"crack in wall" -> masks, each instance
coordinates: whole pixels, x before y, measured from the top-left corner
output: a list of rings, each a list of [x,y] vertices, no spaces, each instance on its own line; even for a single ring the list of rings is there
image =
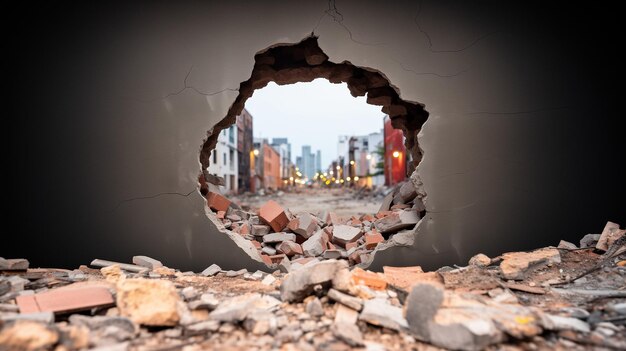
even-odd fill
[[[164,192],[153,195],[137,197],[129,198],[130,199],[121,200],[112,211],[116,211],[118,208],[124,204],[140,200],[145,200],[157,198],[162,196],[171,195],[175,196],[188,197],[195,192],[197,192],[197,189],[193,189],[193,190],[187,193],[173,192]]]

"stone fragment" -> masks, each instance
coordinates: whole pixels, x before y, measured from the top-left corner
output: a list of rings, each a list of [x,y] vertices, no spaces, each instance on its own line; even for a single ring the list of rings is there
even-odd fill
[[[0,280],[0,296],[1,296],[7,293],[11,290],[11,283],[7,280]]]
[[[557,248],[561,249],[574,250],[578,248],[576,245],[570,242],[564,240],[560,240],[559,244],[558,244]]]
[[[363,304],[363,300],[359,298],[342,293],[332,288],[328,291],[327,295],[329,298],[346,306],[357,311],[361,311]]]
[[[346,225],[335,225],[333,228],[333,235],[332,242],[345,247],[346,244],[350,242],[354,242],[359,239],[362,235],[361,229]]]
[[[363,308],[359,316],[359,320],[362,320],[370,324],[379,326],[398,331],[408,327],[407,320],[403,317],[402,308],[394,306],[388,303],[385,299],[378,298],[374,298],[369,300],[365,300],[364,303]]]
[[[384,212],[385,211],[389,211],[393,201],[394,197],[394,192],[392,191],[384,197],[381,205],[378,211],[378,213]]]
[[[152,270],[163,266],[163,264],[159,261],[155,259],[151,258],[147,256],[134,256],[132,260],[133,264],[148,268]]]
[[[263,236],[267,234],[269,234],[271,227],[267,225],[259,224],[252,224],[250,230],[250,234],[254,235],[255,236]]]
[[[302,213],[296,218],[290,221],[288,225],[288,228],[295,233],[298,234],[304,238],[309,238],[315,232],[318,227],[317,224],[317,220],[311,214],[307,213]]]
[[[378,231],[374,230],[369,232],[364,235],[365,239],[365,243],[367,250],[371,250],[375,249],[377,245],[385,240],[383,236],[378,232]]]
[[[342,304],[336,304],[336,309],[335,314],[334,323],[339,324],[345,323],[350,324],[355,324],[357,321],[359,316],[359,312],[346,306]]]
[[[275,232],[279,232],[285,228],[289,222],[289,218],[284,210],[279,204],[274,201],[270,200],[261,207],[259,211],[259,217],[272,228]]]
[[[324,315],[324,312],[323,307],[319,298],[313,296],[306,299],[305,300],[305,311],[310,315],[314,317],[319,317]]]
[[[25,279],[19,276],[11,276],[6,280],[10,285],[10,291],[15,292],[19,292],[24,290],[26,285],[30,282],[28,279]]]
[[[284,278],[280,287],[281,299],[287,302],[297,302],[301,301],[312,293],[316,285],[323,285],[329,288],[336,284],[341,284],[341,279],[345,279],[345,274],[349,273],[347,261],[327,260],[315,264],[304,266],[300,269],[290,273]]]
[[[597,243],[596,248],[600,250],[607,251],[611,244],[620,237],[624,235],[624,231],[620,230],[619,224],[608,221],[605,226]]]
[[[466,350],[477,350],[505,340],[507,334],[515,338],[527,338],[541,333],[542,329],[537,318],[531,309],[515,304],[508,304],[498,303],[474,294],[461,295],[450,291],[445,291],[439,286],[427,283],[421,283],[413,286],[405,302],[405,313],[412,334],[417,338],[443,348]]]
[[[586,248],[595,247],[601,236],[601,234],[586,234],[580,241],[580,248]]]
[[[351,346],[356,347],[363,346],[363,336],[357,325],[353,323],[335,323],[335,324],[332,330],[334,336],[345,342]]]
[[[277,251],[274,247],[270,246],[265,246],[261,248],[261,251],[266,254],[270,256],[276,255]]]
[[[138,273],[146,271],[146,268],[138,265],[122,263],[105,260],[99,259],[95,259],[89,264],[96,267],[108,267],[116,265],[121,269],[125,271],[134,272]]]
[[[51,312],[56,313],[65,313],[86,310],[96,307],[110,306],[114,304],[113,296],[107,288],[98,286],[87,287],[54,289],[31,295],[23,295],[16,297],[16,302],[20,309],[21,313]]]
[[[216,309],[210,313],[210,318],[214,320],[233,323],[243,321],[248,315],[262,311],[269,311],[279,305],[280,301],[270,296],[253,293],[233,297],[220,303]]]
[[[208,332],[217,332],[220,326],[220,322],[216,320],[206,320],[195,323],[189,324],[185,326],[185,335],[190,336],[206,334]]]
[[[305,241],[303,242],[301,246],[303,250],[304,255],[309,256],[318,256],[322,254],[326,248],[326,244],[324,240],[323,235],[325,234],[323,230],[319,230]]]
[[[273,275],[269,274],[262,279],[261,283],[265,285],[271,285],[277,280]]]
[[[545,329],[558,331],[563,330],[572,330],[584,333],[588,333],[591,331],[589,324],[576,318],[559,316],[555,315],[547,314],[541,314],[541,320],[542,324]]]
[[[117,288],[117,306],[121,315],[130,318],[134,323],[150,326],[174,326],[178,324],[180,317],[177,305],[182,302],[173,283],[165,280],[133,279],[127,279],[118,283]]]
[[[216,264],[213,264],[207,268],[200,273],[201,275],[206,276],[213,276],[220,272],[221,272],[221,267]]]
[[[96,316],[87,316],[77,314],[70,316],[69,321],[71,325],[83,327],[87,328],[92,334],[96,338],[101,342],[105,341],[112,342],[122,342],[134,338],[139,330],[138,326],[128,318],[124,317]]]
[[[500,264],[500,268],[502,275],[505,279],[512,279],[519,280],[524,279],[525,273],[532,269],[538,268],[549,263],[560,263],[561,261],[559,250],[552,248],[543,248],[530,252],[516,252],[506,253],[502,255],[502,261]]]
[[[22,350],[26,351],[45,350],[52,349],[55,344],[59,341],[59,334],[52,326],[32,321],[27,321],[21,320],[7,326],[0,330],[0,349],[5,350]]]
[[[408,228],[412,228],[419,222],[420,218],[418,212],[413,209],[408,210],[394,211],[389,215],[375,221],[374,226],[380,233],[384,234],[389,233],[396,232],[402,229]]]
[[[280,243],[286,241],[290,241],[295,242],[296,238],[295,234],[280,232],[276,233],[268,234],[264,236],[263,237],[263,242],[266,243]]]
[[[200,310],[200,309],[212,311],[219,305],[219,301],[213,294],[209,293],[203,293],[198,300],[191,301],[188,305],[191,310]]]
[[[231,203],[227,198],[220,194],[216,192],[213,192],[209,191],[206,197],[207,199],[207,204],[209,208],[215,211],[227,211]]]
[[[338,259],[342,257],[342,251],[337,249],[329,249],[325,251],[324,250],[323,257],[326,259]]]
[[[283,253],[289,257],[296,255],[296,254],[301,255],[303,254],[303,251],[300,245],[292,241],[284,241],[277,246],[277,250]]]
[[[0,270],[10,271],[21,270],[27,270],[29,266],[29,261],[25,259],[5,259],[1,257],[0,258]]]
[[[468,263],[473,266],[484,267],[488,266],[491,262],[491,260],[487,255],[480,253],[475,255],[471,258],[470,259]]]
[[[227,271],[226,274],[227,277],[237,277],[249,272],[244,268],[236,271],[232,270]]]
[[[50,312],[37,312],[35,313],[28,313],[12,314],[4,315],[0,314],[0,320],[7,323],[21,320],[38,322],[48,324],[55,323],[55,317],[54,313]]]
[[[411,181],[405,181],[400,187],[396,193],[393,197],[392,204],[406,204],[413,200],[417,195],[417,193]]]
[[[436,284],[444,284],[440,274],[436,272],[423,272],[420,266],[408,267],[397,267],[383,266],[384,274],[386,279],[389,284],[406,291],[410,291],[410,287],[418,283],[429,282]]]

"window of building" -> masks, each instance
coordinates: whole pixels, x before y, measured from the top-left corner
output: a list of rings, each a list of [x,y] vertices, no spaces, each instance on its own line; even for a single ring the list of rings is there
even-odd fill
[[[215,149],[213,152],[213,163],[216,164],[217,164],[217,152]]]
[[[225,152],[223,155],[223,164],[226,165],[227,165],[227,155]]]

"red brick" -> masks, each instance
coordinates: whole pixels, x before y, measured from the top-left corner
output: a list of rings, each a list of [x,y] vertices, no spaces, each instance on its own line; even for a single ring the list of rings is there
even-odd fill
[[[220,194],[213,192],[209,192],[207,195],[207,203],[209,207],[210,208],[215,211],[226,211],[229,207],[231,203],[230,200],[229,200]]]
[[[393,213],[392,211],[381,211],[376,214],[376,218],[379,219],[383,218]]]
[[[351,271],[351,278],[353,283],[359,285],[365,285],[371,288],[378,290],[382,290],[386,289],[387,285],[387,281],[385,275],[378,273],[367,271],[357,267]]]
[[[332,250],[336,250],[336,246],[332,243],[329,241],[327,244],[327,249]]]
[[[225,219],[225,216],[226,212],[224,211],[217,211],[216,216],[219,219]]]
[[[261,243],[255,240],[250,241],[252,242],[252,244],[256,247],[254,248],[261,249],[262,246]]]
[[[374,222],[376,219],[377,218],[370,214],[364,214],[366,215],[361,216],[360,220],[363,221],[365,221]]]
[[[55,289],[28,296],[17,296],[16,301],[22,313],[45,312],[63,313],[87,310],[96,307],[113,305],[115,302],[109,290],[104,287],[84,287],[82,288],[73,288]]]
[[[293,256],[297,254],[303,255],[303,251],[300,245],[291,241],[284,241],[279,245],[277,249],[281,252],[288,256]]]
[[[329,225],[336,225],[345,224],[346,221],[334,212],[330,212],[329,215],[329,217],[327,223]]]
[[[272,265],[273,263],[270,257],[271,256],[269,256],[265,254],[262,254],[260,255],[264,263],[268,265]]]
[[[250,227],[248,223],[243,223],[245,224],[241,225],[239,233],[243,235],[248,234],[250,234]]]
[[[270,200],[261,207],[259,213],[259,217],[265,222],[270,225],[275,232],[279,232],[285,228],[289,222],[289,220],[283,208],[279,204],[274,201]]]
[[[378,231],[374,230],[365,234],[365,239],[366,247],[369,251],[370,250],[374,249],[379,243],[384,241],[384,238]]]

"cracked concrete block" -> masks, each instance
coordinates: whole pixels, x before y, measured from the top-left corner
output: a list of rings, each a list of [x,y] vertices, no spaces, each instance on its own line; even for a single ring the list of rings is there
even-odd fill
[[[0,270],[5,270],[9,271],[16,270],[24,270],[28,269],[29,265],[29,261],[25,259],[5,259],[1,257],[0,258]]]
[[[289,222],[287,215],[284,210],[279,204],[274,201],[270,200],[261,207],[259,211],[259,217],[266,223],[272,227],[275,232],[279,232],[285,228]]]
[[[318,285],[326,286],[328,288],[332,287],[336,280],[337,284],[342,276],[341,271],[349,272],[347,261],[329,260],[310,265],[306,265],[296,271],[289,273],[282,282],[280,288],[281,297],[282,301],[291,302],[297,302],[301,301],[312,293],[315,286]]]
[[[414,187],[413,183],[411,181],[407,181],[403,183],[395,194],[392,203],[395,204],[406,204],[411,201],[417,196],[417,192]]]
[[[263,236],[270,233],[270,226],[259,224],[253,224],[250,229],[250,234],[254,235],[255,236]]]
[[[407,320],[403,316],[402,308],[390,304],[385,299],[377,298],[364,301],[363,308],[359,316],[359,319],[373,325],[379,326],[398,331],[408,328]]]
[[[326,243],[323,238],[324,232],[323,230],[319,230],[305,241],[301,245],[303,250],[303,254],[307,256],[318,256],[322,254],[326,249]]]
[[[419,214],[415,210],[411,209],[412,210],[407,210],[395,211],[389,215],[375,221],[374,226],[380,233],[384,234],[398,231],[402,229],[411,228],[415,226],[420,220]]]
[[[360,228],[353,227],[348,225],[335,225],[332,232],[333,234],[332,242],[345,247],[346,244],[350,242],[354,242],[360,238],[363,233]]]

